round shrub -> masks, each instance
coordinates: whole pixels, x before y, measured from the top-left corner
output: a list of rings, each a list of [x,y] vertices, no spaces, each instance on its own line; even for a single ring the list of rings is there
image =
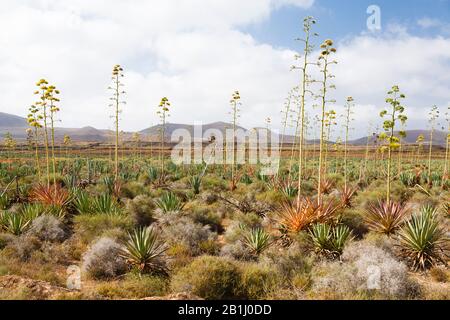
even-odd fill
[[[132,219],[134,224],[141,227],[149,226],[154,220],[153,217],[153,212],[155,208],[155,205],[153,201],[149,196],[144,195],[140,195],[131,200],[128,201],[126,207],[126,211]]]
[[[188,251],[191,256],[196,256],[205,253],[204,246],[209,246],[216,239],[217,235],[216,233],[210,231],[209,226],[204,226],[198,223],[194,223],[189,217],[182,217],[169,223],[169,225],[163,227],[162,230],[163,237],[170,245],[183,245]]]
[[[313,273],[313,283],[312,290],[313,298],[330,299],[404,299],[417,297],[419,293],[418,286],[409,278],[407,268],[403,263],[398,261],[388,252],[382,249],[361,241],[350,245],[344,250],[342,257],[342,263],[336,262],[323,263],[314,268]]]
[[[239,240],[235,241],[236,242],[226,244],[221,248],[220,255],[226,257],[232,258],[238,260],[250,260],[254,257],[251,252],[249,248],[245,246],[243,242]]]
[[[244,264],[241,269],[242,271],[240,281],[237,290],[236,295],[243,298],[256,300],[257,299],[262,299],[275,290],[280,280],[276,271],[266,266],[262,266],[257,264]]]
[[[172,280],[171,287],[174,292],[189,292],[205,299],[230,299],[235,298],[236,289],[240,279],[239,268],[230,260],[225,258],[209,256],[202,256],[197,258],[189,265],[181,269],[173,276]]]
[[[88,274],[91,278],[98,279],[106,279],[115,277],[126,272],[127,268],[126,263],[122,257],[120,257],[122,247],[113,239],[104,237],[94,242],[90,249],[84,254],[82,261],[82,270]]]
[[[15,236],[11,234],[7,233],[0,233],[0,250],[2,250],[4,248],[15,239]]]
[[[37,237],[42,241],[59,242],[63,241],[66,237],[66,233],[64,224],[59,220],[53,216],[49,215],[42,215],[33,220],[32,224],[28,232],[30,234]]]

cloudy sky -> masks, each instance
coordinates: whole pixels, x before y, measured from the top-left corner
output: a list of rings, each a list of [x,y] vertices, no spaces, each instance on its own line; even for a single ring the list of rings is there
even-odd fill
[[[301,44],[293,40],[302,34],[301,22],[305,16],[312,15],[317,18],[318,46],[326,38],[334,38],[338,51],[336,58],[339,63],[334,68],[336,89],[332,96],[338,101],[333,108],[340,112],[346,96],[352,95],[357,101],[353,137],[366,135],[369,121],[375,126],[381,122],[377,114],[384,107],[385,92],[396,83],[407,96],[408,129],[426,128],[426,117],[432,105],[440,106],[443,114],[450,102],[450,0],[333,0],[63,0],[0,0],[2,9],[0,13],[0,86],[1,90],[0,111],[25,116],[29,105],[34,102],[34,83],[44,77],[61,89],[61,126],[72,127],[93,126],[99,128],[112,128],[108,89],[113,64],[121,64],[125,70],[126,100],[121,125],[124,130],[137,131],[157,123],[156,107],[161,97],[166,96],[172,101],[171,122],[182,123],[229,121],[229,98],[234,90],[240,90],[242,98],[241,126],[262,126],[265,118],[271,117],[273,129],[280,128],[280,111],[290,89],[299,84],[300,73],[290,70],[296,52],[301,50]],[[375,32],[367,29],[367,7],[374,4],[381,8],[381,30]],[[311,100],[308,106],[310,114],[316,113]]]

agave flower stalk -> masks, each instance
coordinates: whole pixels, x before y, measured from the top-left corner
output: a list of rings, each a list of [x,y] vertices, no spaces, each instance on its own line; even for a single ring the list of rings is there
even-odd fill
[[[365,149],[364,162],[363,160],[360,164],[359,181],[366,175],[367,167],[369,156],[369,152],[371,133],[371,128],[372,126],[370,122],[369,125],[368,133],[366,141]]]
[[[118,181],[119,177],[119,144],[120,138],[119,123],[121,111],[121,105],[125,104],[126,102],[122,100],[122,96],[126,93],[121,89],[124,85],[121,79],[124,77],[123,68],[119,65],[114,65],[112,73],[112,85],[108,89],[113,91],[112,97],[110,98],[111,102],[110,107],[114,107],[114,112],[113,119],[114,117],[115,135],[114,163],[114,170],[115,180]]]
[[[165,138],[167,119],[170,116],[169,111],[169,107],[171,107],[171,105],[167,97],[163,97],[158,107],[159,108],[157,112],[160,118],[160,141],[161,145],[159,157],[160,157],[161,173],[161,181],[164,181],[165,177],[165,158],[164,154],[165,142]]]
[[[290,115],[291,109],[292,96],[291,91],[290,91],[287,98],[282,110],[281,109],[282,119],[282,132],[280,141],[279,152],[280,156],[283,150],[285,134],[286,134],[286,130],[288,126],[288,120]],[[278,170],[277,174],[279,174],[280,167]]]
[[[45,149],[46,165],[47,185],[50,186],[50,165],[49,144],[48,121],[48,96],[47,92],[48,88],[48,80],[42,79],[37,82],[36,86],[39,88],[35,91],[35,95],[39,95],[39,101],[35,103],[40,112],[40,116],[43,120],[44,134],[44,143]]]
[[[328,163],[329,145],[331,140],[332,126],[338,124],[334,121],[336,118],[336,113],[334,110],[330,110],[330,111],[325,113],[325,117],[326,137],[325,151],[324,160],[324,173],[326,174],[328,171]]]
[[[237,168],[236,141],[236,133],[238,120],[240,116],[240,109],[241,103],[240,101],[241,99],[239,91],[235,91],[232,96],[232,98],[230,101],[231,106],[232,126],[232,157],[231,172],[232,190],[235,186],[235,181]]]
[[[447,180],[448,178],[448,172],[449,158],[449,154],[450,136],[450,112],[449,114],[450,109],[450,105],[448,108],[449,112],[448,110],[445,114],[446,116],[447,125],[448,129],[447,128],[446,145],[445,159],[444,168],[444,176]]]
[[[309,61],[309,57],[313,50],[314,46],[311,44],[312,40],[312,36],[316,36],[318,34],[312,32],[312,26],[316,24],[316,21],[313,17],[309,16],[304,19],[303,24],[303,30],[305,35],[305,39],[297,39],[304,43],[303,54],[303,59],[301,67],[292,67],[295,69],[301,69],[301,81],[299,93],[300,94],[299,125],[299,150],[298,161],[299,171],[298,188],[297,201],[300,201],[302,191],[301,188],[303,172],[303,165],[304,157],[303,157],[305,125],[304,121],[305,115],[305,106],[306,96],[309,91],[308,89],[308,85],[311,81],[308,72],[308,68],[311,64]],[[301,58],[301,56],[296,56],[297,60]]]
[[[416,158],[416,164],[418,164],[420,159],[421,151],[423,148],[423,143],[424,139],[425,139],[423,134],[421,134],[417,137],[416,141],[417,145]]]
[[[433,142],[433,136],[437,119],[439,118],[439,110],[435,104],[431,109],[430,114],[429,112],[430,120],[429,118],[430,128],[430,139],[429,143],[428,162],[428,179],[429,179],[428,183],[431,184],[431,166]]]
[[[9,154],[8,153],[8,158],[11,158],[14,151],[17,145],[17,143],[10,132],[7,132],[5,135],[4,140],[4,144]],[[11,165],[11,162],[10,163]]]
[[[319,97],[321,98],[321,109],[320,132],[319,160],[318,181],[318,185],[317,192],[318,190],[317,200],[319,204],[322,200],[322,193],[321,188],[324,177],[324,166],[325,132],[327,105],[336,101],[328,99],[329,90],[335,88],[335,85],[329,85],[330,79],[334,76],[330,74],[330,65],[338,63],[335,61],[330,61],[330,55],[337,52],[333,45],[333,41],[328,38],[321,46],[321,52],[318,64],[321,68],[320,72],[322,73],[323,77],[321,81],[319,81],[322,87],[321,93]]]
[[[55,129],[54,125],[55,121],[55,114],[61,110],[54,104],[60,101],[57,97],[60,93],[55,86],[49,86],[47,90],[47,99],[50,103],[49,108],[49,114],[51,134],[51,155],[52,161],[53,183],[56,189],[56,168],[55,147]]]
[[[29,108],[29,113],[27,119],[28,124],[32,128],[33,132],[33,143],[35,151],[35,160],[39,181],[41,178],[41,174],[39,154],[39,130],[43,127],[41,123],[41,122],[43,118],[41,114],[39,114],[39,109],[37,106],[33,105]]]
[[[391,193],[392,159],[392,151],[399,148],[399,138],[395,136],[395,132],[396,124],[399,120],[403,125],[407,119],[407,115],[404,115],[405,107],[401,105],[401,100],[405,98],[405,94],[401,93],[399,87],[395,84],[388,93],[388,97],[386,101],[390,106],[389,114],[387,110],[383,110],[380,114],[382,118],[386,116],[388,117],[388,120],[384,120],[383,127],[386,132],[379,136],[387,141],[387,145],[382,148],[383,151],[387,149],[388,153],[387,166],[387,177],[386,200],[387,203],[390,203]],[[399,134],[404,136],[404,132],[400,131]]]
[[[404,123],[401,123],[402,128],[399,134],[399,142],[397,164],[397,175],[399,175],[402,171],[402,160],[403,146],[402,141],[406,136],[406,132],[404,129]]]
[[[63,142],[63,144],[65,147],[66,158],[68,158],[68,150],[69,148],[72,143],[70,136],[66,135],[64,135]]]

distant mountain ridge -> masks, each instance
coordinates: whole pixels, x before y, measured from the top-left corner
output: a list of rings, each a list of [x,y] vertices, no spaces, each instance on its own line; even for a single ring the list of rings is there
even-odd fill
[[[97,129],[93,127],[88,126],[81,128],[55,128],[55,139],[61,142],[65,135],[71,136],[72,141],[79,142],[102,142],[113,141],[114,137],[114,132],[110,130]],[[16,140],[26,140],[26,129],[29,128],[26,118],[6,113],[0,112],[0,139],[9,131]],[[194,133],[195,125],[170,123],[167,123],[165,133],[165,139],[169,140],[172,135],[176,130],[181,129],[187,130],[194,138]],[[137,132],[141,135],[141,140],[146,141],[158,141],[161,129],[161,125],[156,125]],[[232,128],[232,124],[221,121],[202,125],[202,134],[210,132],[209,136],[214,134],[212,130],[216,130],[224,134],[226,129]],[[430,130],[408,130],[404,142],[408,144],[415,144],[417,138],[421,133],[424,137],[424,145],[429,143]],[[447,136],[447,132],[437,130],[434,132],[433,145],[445,147]],[[349,142],[352,145],[360,146],[366,145],[368,137],[363,137]],[[123,132],[122,140],[131,141],[133,133],[129,132]],[[296,137],[289,135],[285,135],[283,139],[284,143],[292,143]],[[374,137],[369,137],[369,144],[374,144]],[[247,129],[237,125],[237,128],[246,131]],[[311,139],[308,143],[314,143]]]

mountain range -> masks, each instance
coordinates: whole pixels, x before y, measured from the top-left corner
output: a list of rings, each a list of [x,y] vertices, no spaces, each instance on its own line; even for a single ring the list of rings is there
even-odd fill
[[[65,135],[70,136],[71,140],[75,142],[103,142],[113,141],[114,135],[114,131],[94,128],[89,126],[80,128],[55,128],[55,137],[57,141],[62,141]],[[25,130],[29,127],[26,119],[16,115],[0,112],[0,138],[9,132],[16,140],[21,141],[25,140],[27,135]],[[157,141],[160,134],[161,125],[156,125],[138,132],[142,141]],[[424,135],[424,144],[428,144],[430,134],[430,130],[409,130],[406,137],[403,142],[409,144],[415,144],[418,136]],[[179,129],[184,129],[189,131],[192,137],[194,135],[195,125],[167,123],[165,131],[165,136],[168,141],[173,133]],[[204,133],[211,132],[207,135],[213,135],[213,130],[217,130],[224,133],[227,128],[232,128],[231,124],[223,122],[215,122],[201,126]],[[443,131],[434,131],[433,145],[445,147],[446,143],[447,133]],[[367,141],[372,144],[375,143],[375,137],[364,137],[350,141],[350,145],[366,145]],[[122,139],[128,141],[132,139],[133,132],[123,132]],[[284,143],[292,143],[295,137],[291,135],[285,135],[283,139]],[[245,128],[238,126],[238,129],[246,130]]]

